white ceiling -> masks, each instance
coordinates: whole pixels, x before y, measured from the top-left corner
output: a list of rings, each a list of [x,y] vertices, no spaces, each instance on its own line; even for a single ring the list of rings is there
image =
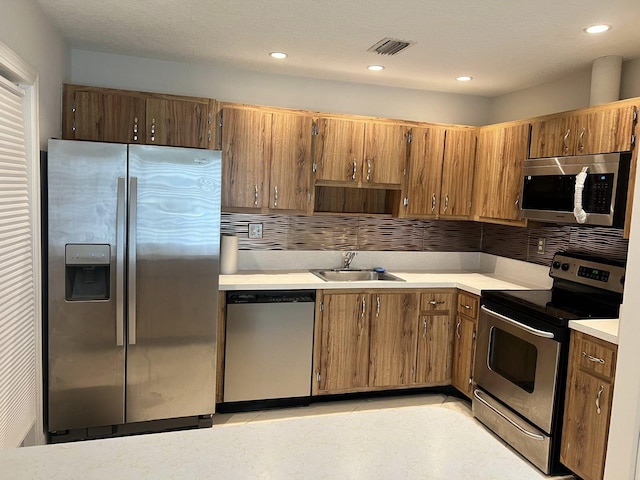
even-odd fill
[[[621,55],[626,60],[640,57],[640,0],[430,0],[253,0],[37,0],[72,47],[158,59],[215,65],[267,72],[425,90],[495,96],[553,80],[590,66],[595,58],[606,55]],[[381,56],[365,50],[384,37],[415,41],[415,45],[394,56]],[[606,23],[614,26],[610,32],[592,36],[585,35],[583,28],[594,23]],[[272,60],[267,54],[273,51],[285,51],[290,57],[283,61]],[[378,63],[387,66],[383,72],[370,72],[365,67]],[[457,75],[471,75],[475,80],[463,83],[453,80]]]

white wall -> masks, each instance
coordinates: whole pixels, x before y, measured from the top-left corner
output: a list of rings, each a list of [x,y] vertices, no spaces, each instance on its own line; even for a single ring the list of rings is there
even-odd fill
[[[546,114],[587,107],[590,101],[591,65],[570,75],[554,81],[492,98],[488,124],[533,117]],[[623,62],[621,80],[620,99],[640,97],[640,58]]]
[[[207,97],[225,101],[338,113],[357,114],[409,120],[476,125],[481,125],[487,122],[491,99],[484,97],[423,91],[281,75],[267,74],[227,68],[157,60],[79,50],[71,51],[71,81],[76,84]]]
[[[41,10],[35,0],[0,0],[0,41],[4,42],[11,49],[38,72],[39,80],[39,134],[41,148],[46,149],[47,139],[51,137],[59,137],[61,133],[61,85],[68,77],[70,69],[70,52],[63,40]]]

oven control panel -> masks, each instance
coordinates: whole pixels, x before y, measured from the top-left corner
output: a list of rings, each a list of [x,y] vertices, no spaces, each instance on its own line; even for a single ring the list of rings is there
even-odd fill
[[[586,257],[575,257],[570,254],[559,253],[554,256],[549,275],[554,278],[559,278],[597,287],[615,292],[622,293],[624,285],[625,268],[619,265],[607,263]]]

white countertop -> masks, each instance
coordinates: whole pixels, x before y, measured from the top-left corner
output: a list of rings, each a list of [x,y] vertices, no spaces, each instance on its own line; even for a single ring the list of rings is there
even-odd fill
[[[569,322],[569,327],[574,330],[581,332],[617,345],[618,343],[618,337],[619,319],[589,319],[585,320],[573,320]]]

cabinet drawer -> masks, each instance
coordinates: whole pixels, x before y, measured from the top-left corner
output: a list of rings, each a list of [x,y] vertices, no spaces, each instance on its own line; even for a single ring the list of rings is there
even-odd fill
[[[478,313],[479,299],[477,296],[463,292],[459,292],[458,295],[457,309],[458,313],[477,320],[478,318]]]
[[[579,355],[579,363],[580,369],[598,374],[612,380],[615,371],[615,366],[617,347],[612,344],[605,344],[579,332],[575,332],[577,350],[576,355]]]
[[[430,292],[426,293],[422,293],[420,297],[420,310],[429,312],[436,311],[449,311],[452,307],[452,294],[443,292]]]

